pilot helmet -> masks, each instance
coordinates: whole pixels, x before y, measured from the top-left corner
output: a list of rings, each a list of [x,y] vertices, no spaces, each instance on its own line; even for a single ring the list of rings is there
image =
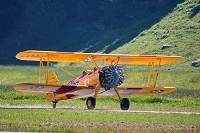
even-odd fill
[[[85,71],[84,70],[82,74],[85,75],[88,73]]]

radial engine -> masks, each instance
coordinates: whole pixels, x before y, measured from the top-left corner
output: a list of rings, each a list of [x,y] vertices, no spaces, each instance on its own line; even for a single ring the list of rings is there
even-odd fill
[[[101,86],[107,90],[110,90],[110,88],[114,88],[120,85],[124,82],[125,76],[123,68],[121,66],[114,64],[115,65],[111,65],[107,67],[105,67],[98,73],[100,73],[99,75],[99,79]]]

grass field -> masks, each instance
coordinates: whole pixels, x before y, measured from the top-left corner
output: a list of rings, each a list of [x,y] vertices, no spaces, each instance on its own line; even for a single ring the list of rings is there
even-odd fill
[[[140,113],[124,113],[110,112],[98,110],[94,111],[76,110],[44,109],[46,110],[38,109],[1,109],[0,112],[1,116],[0,125],[0,130],[7,131],[11,131],[42,132],[46,131],[51,132],[140,132],[158,132],[162,131],[169,132],[184,132],[199,131],[199,123],[200,115],[190,115],[168,114],[162,114]]]
[[[200,128],[200,115],[176,114],[163,114],[141,113],[131,113],[109,112],[105,110],[120,110],[119,102],[117,96],[113,97],[97,97],[97,105],[94,111],[87,111],[85,103],[86,98],[59,102],[57,105],[61,109],[10,109],[0,108],[0,131],[21,131],[42,132],[46,131],[59,132],[137,132],[158,132],[162,131],[167,132],[199,132]],[[189,90],[186,85],[189,79],[187,75],[195,75],[189,72],[179,75],[173,72],[166,72],[164,69],[159,76],[158,85],[163,85],[177,86],[178,88],[175,92],[159,96],[128,96],[131,103],[130,110],[143,110],[150,111],[155,110],[160,111],[199,112],[200,108],[200,96],[198,77],[196,84],[192,84],[195,80],[190,85]],[[0,104],[6,106],[21,106],[30,107],[44,106],[50,107],[52,103],[47,102],[44,97],[40,96],[24,94],[17,92],[13,89],[13,85],[23,82],[37,82],[37,66],[0,66],[1,70],[0,75],[1,82],[0,91]],[[129,85],[131,83],[134,85],[146,85],[142,83],[142,80],[145,84],[147,80],[147,71],[144,69],[140,69],[142,70],[128,76],[131,72],[126,73],[129,78],[126,79],[125,85]],[[52,68],[52,70],[57,71],[61,80],[63,83],[67,80],[71,78],[59,70]],[[137,68],[131,69],[127,67],[126,70],[134,71]],[[56,65],[63,67],[61,63]],[[73,108],[69,110],[65,108]],[[185,84],[181,84],[185,82]]]

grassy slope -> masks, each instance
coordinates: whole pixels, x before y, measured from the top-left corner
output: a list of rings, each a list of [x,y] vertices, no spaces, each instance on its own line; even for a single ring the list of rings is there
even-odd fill
[[[194,1],[186,0],[185,2],[178,5],[177,6],[173,11],[166,16],[162,18],[160,22],[157,23],[150,28],[142,32],[135,38],[121,47],[120,47],[115,50],[111,52],[114,53],[137,54],[151,54],[174,55],[180,55],[186,58],[185,59],[185,60],[180,63],[178,69],[182,70],[193,71],[199,71],[200,69],[196,69],[192,67],[191,66],[191,62],[200,58],[200,51],[199,53],[200,46],[199,44],[200,40],[199,35],[200,37],[200,12],[196,12],[196,10],[200,10],[199,9],[200,4],[198,0]],[[171,48],[163,50],[161,50],[161,48],[163,44],[170,44]],[[189,55],[188,52],[192,52]]]
[[[192,1],[186,0],[186,1],[176,6],[173,11],[169,13],[165,16],[158,22],[152,26],[148,29],[143,31],[137,36],[133,38],[134,34],[143,25],[147,25],[148,21],[152,23],[152,19],[156,19],[156,17],[163,13],[158,12],[139,22],[135,23],[131,26],[123,29],[114,30],[106,33],[109,38],[104,38],[100,41],[99,41],[98,45],[103,45],[104,42],[108,44],[100,50],[97,48],[99,51],[107,53],[108,52],[116,53],[133,54],[152,54],[175,55],[179,55],[183,56],[187,59],[181,64],[190,66],[191,62],[199,58],[200,58],[200,54],[198,51],[200,38],[199,40],[200,21],[199,19],[200,13],[198,12],[199,8],[199,1]],[[162,44],[170,44],[172,47],[169,49],[161,50]],[[119,42],[124,40],[128,41],[128,42],[123,45]],[[116,43],[120,44],[115,50],[114,47],[116,47]],[[191,51],[191,54],[186,54]],[[128,40],[132,37],[131,41]],[[190,68],[187,69],[190,70]]]
[[[165,78],[161,81],[171,80],[168,82],[173,84],[172,85],[178,85],[179,88],[191,89],[200,89],[200,80],[199,76],[200,72],[200,68],[196,68],[191,66],[192,62],[200,58],[200,46],[199,44],[200,40],[199,36],[200,36],[200,19],[199,5],[200,7],[199,1],[195,1],[186,0],[185,2],[180,4],[171,12],[166,16],[162,18],[160,22],[157,23],[150,28],[140,33],[139,35],[129,42],[113,51],[111,52],[114,53],[137,54],[149,54],[172,55],[179,55],[184,57],[183,61],[170,65],[163,66],[162,69],[164,77],[167,77],[165,80]],[[163,44],[169,44],[172,46],[167,49],[161,50]],[[179,83],[174,83],[175,80]]]
[[[179,88],[190,89],[200,89],[200,77],[199,79],[200,68],[193,67],[191,66],[192,62],[200,58],[200,51],[199,53],[200,45],[199,46],[200,38],[200,14],[199,12],[200,4],[198,0],[187,0],[177,5],[168,5],[168,8],[163,9],[159,9],[159,12],[154,13],[150,16],[145,18],[145,19],[135,23],[127,28],[114,30],[115,31],[107,31],[105,35],[97,42],[93,45],[84,50],[87,52],[92,52],[99,51],[105,53],[132,54],[143,54],[172,55],[176,55],[183,56],[184,60],[180,62],[169,65],[162,66],[161,71],[161,75],[159,79],[158,85],[164,85],[175,86]],[[137,72],[137,73],[131,76],[129,72],[126,77],[126,81],[125,85],[133,82],[131,81],[136,81],[137,83],[133,85],[138,85],[138,83],[141,83],[141,78],[143,83],[146,82],[146,77],[144,78],[143,74],[139,79],[137,75],[141,74]],[[129,67],[132,74],[139,70],[141,72],[148,72],[148,69],[144,67],[133,67]],[[167,49],[161,50],[163,44],[169,44],[172,46]],[[172,11],[167,14],[166,15],[166,11]]]

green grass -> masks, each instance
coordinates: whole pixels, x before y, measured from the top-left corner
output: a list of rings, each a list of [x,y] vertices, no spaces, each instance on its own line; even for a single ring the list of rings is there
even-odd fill
[[[177,73],[176,71],[168,72],[168,70],[163,70],[160,74],[157,83],[158,86],[174,86],[178,88],[175,92],[167,94],[160,96],[152,96],[154,97],[148,96],[149,97],[141,96],[128,96],[131,102],[131,106],[130,109],[137,110],[169,110],[174,111],[172,110],[185,111],[198,111],[200,108],[200,101],[199,94],[200,96],[199,87],[199,80],[198,76],[194,73],[189,72],[185,73]],[[26,82],[37,82],[37,74],[38,70],[36,66],[0,66],[2,71],[0,77],[1,81],[0,92],[0,103],[2,104],[19,105],[23,104],[24,105],[35,105],[33,104],[40,105],[42,104],[47,105],[51,105],[51,103],[47,102],[43,96],[24,94],[20,92],[16,92],[13,88],[13,86],[19,83]],[[122,86],[146,86],[148,72],[142,67],[141,71],[135,71],[139,69],[126,66],[125,70],[126,72],[126,78],[125,82]],[[118,99],[116,95],[112,97],[97,97],[97,108],[102,109],[120,109]],[[57,106],[68,106],[86,108],[85,104],[86,98],[74,100],[59,102]],[[61,71],[54,68],[50,68],[58,73],[58,77],[62,82],[60,83],[65,83],[71,79],[72,77]],[[78,75],[84,69],[81,64],[74,73],[74,74]],[[67,68],[61,65],[64,64],[58,64],[59,67]],[[190,78],[192,75],[193,79]],[[73,71],[73,69],[68,71]],[[73,67],[77,67],[72,65]]]
[[[174,96],[132,96],[127,97],[130,101],[130,110],[146,110],[171,111],[188,111],[199,112],[200,108],[200,98],[191,96],[179,97],[175,98],[175,94]],[[8,93],[0,92],[5,94],[1,94],[0,99],[1,105],[33,105],[31,106],[38,105],[45,105],[50,106],[53,104],[46,101],[45,97],[18,93],[11,92],[13,93]],[[120,110],[119,102],[117,98],[117,96],[113,97],[99,97],[97,98],[97,102],[96,109],[114,109]],[[60,107],[68,107],[86,109],[86,98],[82,98],[82,99],[63,101],[58,102],[57,106]]]
[[[179,131],[189,131],[193,128],[197,128],[199,125],[200,115],[189,115],[167,114],[160,114],[138,113],[124,113],[101,111],[95,111],[73,110],[59,110],[61,109],[54,110],[44,109],[46,110],[36,109],[31,109],[33,110],[27,109],[24,110],[20,109],[0,109],[1,118],[0,123],[0,131],[8,131],[33,132],[42,132],[46,131],[51,132],[136,132],[140,131],[145,132],[163,131],[168,132]],[[153,127],[150,130],[144,129],[149,127]],[[154,130],[157,128],[159,130]]]
[[[183,73],[192,72],[196,73],[195,77],[197,77],[200,72],[200,68],[196,68],[191,66],[192,62],[200,58],[199,46],[200,38],[199,40],[200,32],[200,20],[199,22],[200,13],[195,11],[199,8],[199,0],[190,1],[192,0],[187,0],[180,4],[171,12],[170,12],[165,16],[157,23],[153,25],[148,29],[146,29],[131,40],[112,51],[112,53],[133,54],[143,54],[170,55],[174,55],[183,56],[184,60],[178,63],[173,64],[169,65],[163,68],[170,68],[170,70],[175,70]],[[169,44],[172,46],[167,49],[161,50],[163,44]],[[128,36],[131,31],[130,29],[134,28],[135,24],[131,27],[130,26],[126,33]],[[153,20],[153,15],[148,18]],[[190,78],[194,78],[191,76],[190,74]]]
[[[71,132],[80,132],[84,131],[91,132],[147,132],[157,132],[162,131],[169,132],[186,132],[199,129],[199,115],[189,115],[167,114],[130,113],[104,112],[109,109],[116,110],[120,110],[118,98],[116,97],[98,97],[97,100],[96,110],[92,111],[82,110],[48,109],[44,110],[38,109],[29,109],[25,110],[17,109],[0,109],[0,113],[1,117],[0,122],[0,130],[5,131],[25,131],[42,132],[46,131]],[[195,77],[196,73],[190,72],[177,72],[174,70],[169,70],[167,68],[163,68],[159,76],[158,85],[175,86],[179,87],[175,92],[160,96],[129,96],[129,98],[131,103],[130,110],[145,110],[172,111],[199,112],[200,108],[199,87],[199,80],[198,76]],[[0,91],[0,101],[1,105],[10,105],[39,106],[44,105],[49,107],[52,103],[47,102],[44,97],[35,95],[30,95],[17,92],[13,89],[13,85],[23,82],[37,82],[37,76],[38,68],[35,66],[0,66],[1,70],[0,75],[1,82]],[[148,67],[135,67],[125,66],[126,74],[126,79],[125,86],[144,86],[147,80]],[[58,107],[62,107],[82,109],[87,109],[85,104],[86,98],[76,100],[62,101],[57,104]],[[49,69],[57,72],[60,79],[64,83],[72,78],[56,68]],[[81,65],[76,66],[71,64],[72,68],[69,72],[73,71],[77,75],[86,69]],[[65,66],[64,64],[56,64],[64,69],[69,68],[70,65]],[[191,75],[194,79],[190,80]],[[187,85],[190,85],[189,89]]]

